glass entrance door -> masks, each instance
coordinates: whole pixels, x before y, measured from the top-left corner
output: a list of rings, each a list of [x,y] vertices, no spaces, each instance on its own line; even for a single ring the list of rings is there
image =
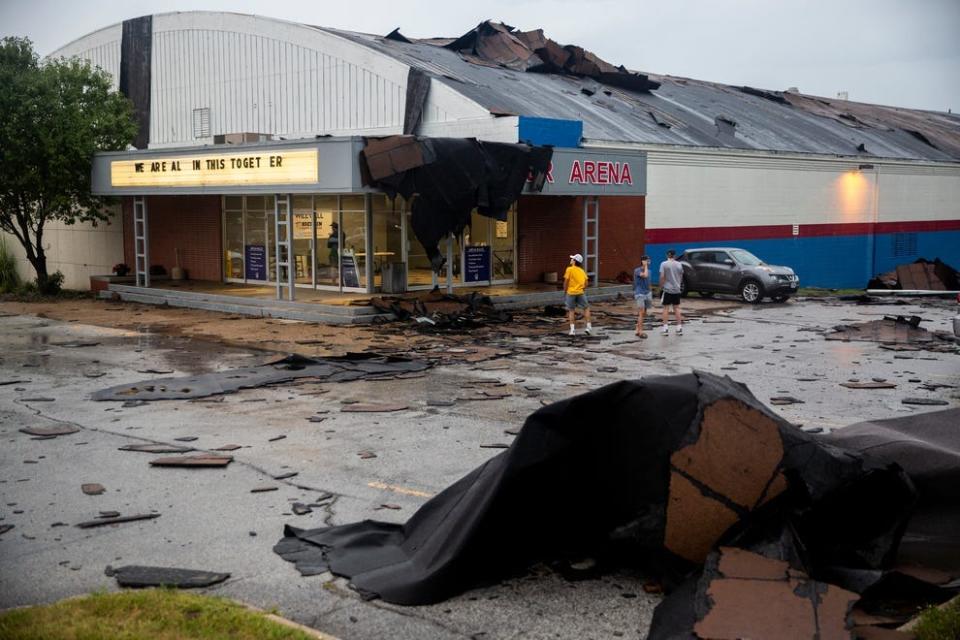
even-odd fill
[[[451,288],[463,283],[464,275],[464,265],[463,234],[457,235],[449,234],[445,242],[445,255],[447,260],[446,269],[446,287]]]
[[[406,256],[408,289],[413,290],[430,289],[437,285],[437,275],[433,270],[425,249],[414,233],[411,222],[412,212],[408,210],[403,213],[404,230],[403,235],[406,240],[405,245]]]
[[[342,234],[340,227],[339,207],[338,196],[314,196],[314,207],[316,214],[316,233],[315,266],[316,280],[319,288],[339,288],[340,248],[342,241]]]
[[[295,284],[312,287],[316,284],[314,276],[315,230],[315,220],[312,196],[293,196],[292,226],[293,262]]]

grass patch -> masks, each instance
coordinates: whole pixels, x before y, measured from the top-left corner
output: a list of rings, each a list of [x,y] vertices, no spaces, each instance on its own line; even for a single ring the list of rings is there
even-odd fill
[[[940,607],[929,607],[922,612],[913,630],[917,640],[957,640],[960,636],[960,598],[954,598],[952,601]]]
[[[810,297],[829,297],[849,295],[860,295],[865,294],[866,290],[862,288],[856,289],[832,289],[813,287],[800,287],[795,295]]]
[[[17,291],[9,293],[0,293],[0,302],[20,302],[31,303],[64,301],[95,298],[95,293],[88,291],[62,289],[52,294],[45,294],[40,292],[33,283],[26,283],[25,285],[21,285]]]
[[[12,252],[8,247],[4,238],[0,238],[0,293],[11,293],[17,291],[21,285],[21,280],[17,268],[16,258]]]
[[[138,639],[165,640],[208,639],[253,640],[316,640],[313,636],[267,619],[264,615],[229,600],[168,589],[125,590],[117,593],[96,593],[87,597],[69,599],[51,605],[17,609],[0,614],[0,638],[7,640],[131,640]]]

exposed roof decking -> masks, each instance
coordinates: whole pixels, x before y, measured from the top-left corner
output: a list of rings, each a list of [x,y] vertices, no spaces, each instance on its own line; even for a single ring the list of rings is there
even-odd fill
[[[494,65],[469,62],[456,52],[423,42],[404,43],[366,34],[324,29],[416,66],[492,112],[583,121],[584,138],[603,141],[742,149],[852,156],[956,162],[960,159],[960,115],[903,109],[819,98],[797,94],[774,94],[779,101],[744,92],[736,87],[689,79],[650,76],[661,82],[661,87],[648,94],[607,86],[594,80],[576,77],[518,71]],[[714,120],[719,116],[736,122],[735,134],[721,133]],[[906,131],[907,127],[919,132],[937,147]],[[587,96],[581,88],[594,92]]]

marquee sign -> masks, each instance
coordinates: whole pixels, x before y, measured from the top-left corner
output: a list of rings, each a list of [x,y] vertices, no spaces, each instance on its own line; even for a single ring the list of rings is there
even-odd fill
[[[252,150],[247,152],[188,154],[175,156],[167,155],[153,157],[145,156],[132,159],[112,160],[110,164],[110,187],[199,187],[210,186],[315,184],[318,180],[318,149],[273,149],[259,152]]]

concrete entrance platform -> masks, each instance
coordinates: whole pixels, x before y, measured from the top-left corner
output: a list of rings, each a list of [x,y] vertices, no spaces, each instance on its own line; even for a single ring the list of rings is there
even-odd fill
[[[392,314],[382,313],[369,304],[370,299],[385,294],[362,294],[297,288],[295,301],[276,300],[276,290],[274,286],[204,282],[171,282],[167,281],[148,288],[122,284],[112,284],[98,294],[100,298],[169,306],[200,309],[260,317],[278,318],[330,324],[370,324],[375,318],[392,319]],[[553,284],[538,283],[527,285],[499,286],[455,289],[455,295],[468,295],[474,292],[491,297],[496,307],[509,310],[563,303],[563,293]],[[631,286],[612,283],[602,283],[599,287],[587,289],[588,299],[598,301],[615,299],[619,295],[631,295]],[[405,292],[404,297],[427,295],[427,291]]]

